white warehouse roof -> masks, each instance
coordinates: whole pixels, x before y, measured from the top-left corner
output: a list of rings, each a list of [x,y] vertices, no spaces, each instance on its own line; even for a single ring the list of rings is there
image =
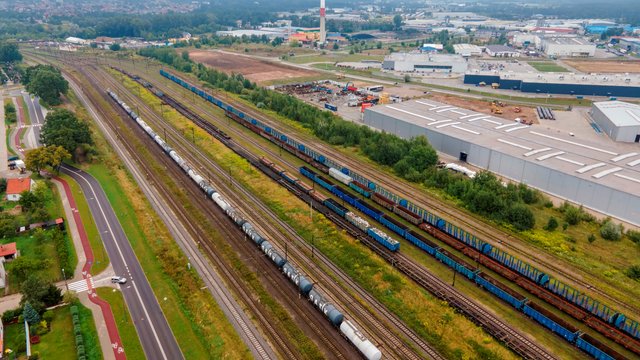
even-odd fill
[[[606,101],[604,102],[597,102],[593,103],[593,106],[599,109],[613,123],[618,127],[635,126],[640,126],[640,105],[618,101]]]

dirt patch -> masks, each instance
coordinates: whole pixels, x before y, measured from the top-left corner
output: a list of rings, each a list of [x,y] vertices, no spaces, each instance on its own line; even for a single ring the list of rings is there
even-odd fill
[[[539,122],[534,108],[519,106],[522,112],[518,113],[516,111],[516,106],[507,104],[506,106],[500,108],[503,112],[503,114],[491,114],[491,104],[485,101],[463,98],[454,95],[437,93],[431,93],[428,98],[444,103],[457,106],[461,108],[468,109],[478,112],[493,115],[497,117],[513,121],[517,118],[520,118],[524,120],[531,120],[534,124],[538,124]]]
[[[250,58],[243,56],[210,51],[199,50],[189,51],[190,58],[194,61],[202,63],[208,66],[227,73],[240,73],[250,80],[259,83],[271,81],[286,78],[296,78],[317,75],[318,73],[310,71],[277,64]]]
[[[591,61],[569,60],[563,60],[564,63],[584,73],[640,73],[640,61]]]

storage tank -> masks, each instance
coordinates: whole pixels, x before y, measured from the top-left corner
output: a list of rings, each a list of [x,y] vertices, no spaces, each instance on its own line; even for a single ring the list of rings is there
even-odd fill
[[[220,194],[216,192],[211,195],[211,198],[222,210],[227,211],[228,207],[229,209],[229,204],[225,201],[224,200]]]
[[[382,355],[380,350],[367,339],[350,321],[347,320],[342,322],[340,326],[340,331],[345,335],[368,360],[380,360]]]
[[[286,262],[285,260],[277,251],[268,241],[264,241],[263,243],[262,241],[261,247],[262,251],[267,255],[278,268],[282,268],[282,267]]]
[[[314,289],[309,292],[309,298],[312,302],[329,320],[334,326],[338,326],[342,323],[344,319],[344,315],[339,311],[335,307],[332,303],[328,302],[321,294]]]
[[[283,267],[283,271],[288,278],[297,286],[299,290],[303,295],[307,296],[309,292],[313,288],[313,284],[307,280],[305,276],[300,273],[294,266],[287,262]]]

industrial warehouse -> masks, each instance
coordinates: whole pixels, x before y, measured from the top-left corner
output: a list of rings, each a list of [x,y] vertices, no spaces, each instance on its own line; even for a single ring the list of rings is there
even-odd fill
[[[590,112],[592,118],[599,128],[597,128],[608,135],[612,140],[622,142],[631,142],[640,143],[640,106],[634,104],[618,101],[609,101],[607,102],[595,102]]]
[[[529,73],[511,73],[479,70],[464,75],[464,84],[480,86],[497,83],[501,89],[517,90],[528,93],[576,95],[591,96],[640,97],[640,77],[636,74],[603,74],[541,73],[537,74]]]
[[[364,124],[405,138],[426,135],[429,141],[437,150],[510,179],[524,183],[559,197],[637,225],[640,224],[640,153],[620,150],[606,145],[592,143],[563,134],[514,122],[429,100],[418,100],[403,103],[376,107],[367,109],[364,115]]]
[[[430,73],[434,72],[443,73],[464,73],[467,69],[467,64],[464,58],[459,55],[445,55],[425,53],[393,53],[384,58],[382,69],[403,72],[419,72]]]

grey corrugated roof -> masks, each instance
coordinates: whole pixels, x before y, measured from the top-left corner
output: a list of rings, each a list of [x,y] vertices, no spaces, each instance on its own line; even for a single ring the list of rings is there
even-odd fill
[[[607,101],[603,102],[595,102],[593,105],[599,109],[602,113],[610,119],[612,123],[619,127],[636,126],[640,126],[640,106],[635,104],[628,103],[620,101]]]

